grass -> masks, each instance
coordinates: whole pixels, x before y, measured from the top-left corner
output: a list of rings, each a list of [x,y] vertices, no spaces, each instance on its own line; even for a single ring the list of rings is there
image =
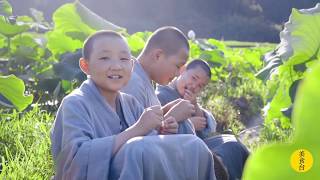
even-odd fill
[[[31,111],[23,113],[15,112],[17,111],[9,112],[2,111],[0,118],[0,152],[2,168],[2,171],[0,175],[0,179],[50,179],[53,173],[53,163],[50,151],[50,142],[49,133],[53,119],[53,116],[49,113],[40,109],[36,106]]]

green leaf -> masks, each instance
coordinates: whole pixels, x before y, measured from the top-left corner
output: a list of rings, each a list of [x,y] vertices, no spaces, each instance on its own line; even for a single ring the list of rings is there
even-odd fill
[[[55,25],[55,29],[58,30],[62,31],[63,33],[68,32],[82,32],[88,35],[89,35],[96,31],[95,30],[84,23],[79,15],[76,10],[75,4],[73,3],[69,3],[60,7],[54,12],[53,16],[53,20]]]
[[[7,107],[14,108],[13,104],[6,98],[0,93],[0,104]]]
[[[277,48],[271,57],[269,57],[267,61],[267,65],[257,74],[258,78],[265,79],[269,78],[271,73],[273,73],[281,64],[282,66],[281,60],[285,66],[292,66],[307,63],[307,62],[319,59],[320,55],[320,16],[320,4],[317,4],[315,8],[300,10],[293,9],[290,17],[288,22],[285,23],[284,30],[280,33],[280,37],[281,41]]]
[[[320,64],[318,63],[316,67],[312,68],[311,72],[307,74],[305,79],[299,87],[293,112],[293,121],[295,129],[292,142],[281,144],[268,145],[260,148],[250,156],[246,163],[243,176],[243,180],[269,180],[288,179],[293,180],[316,179],[320,179],[319,169],[320,163],[320,147],[318,133],[319,135],[320,123],[319,118],[320,96],[319,90],[320,88],[320,83],[319,79],[320,75]],[[313,155],[313,167],[307,172],[297,172],[291,168],[290,162],[292,153],[299,149],[306,149]]]
[[[32,8],[30,8],[30,12],[32,16],[35,20],[36,22],[41,23],[39,22],[44,22],[45,20],[43,14],[44,13],[36,9]]]
[[[200,48],[197,44],[192,41],[189,40],[190,48],[190,59],[192,59],[199,58],[201,53],[201,49]]]
[[[78,1],[76,1],[75,4],[76,10],[80,17],[83,22],[88,25],[93,29],[98,30],[111,30],[119,32],[122,31],[126,31],[125,29],[112,23],[108,21],[107,21],[90,10],[81,3]]]
[[[40,49],[40,45],[36,40],[35,36],[34,36],[30,34],[23,34],[20,36],[16,36],[12,38],[11,43],[11,50],[15,55],[32,59],[37,59],[38,55],[40,55],[37,50],[39,47]]]
[[[139,52],[140,54],[140,51],[144,48],[145,42],[143,38],[144,34],[141,32],[137,32],[139,33],[136,33],[128,37],[127,38],[128,44],[131,50],[134,55],[138,55]]]
[[[221,50],[226,50],[226,47],[224,43],[215,39],[208,39],[207,42],[212,45],[216,47]]]
[[[33,96],[31,95],[24,95],[25,88],[24,83],[21,79],[18,78],[14,75],[10,75],[8,76],[0,76],[0,93],[8,100],[20,111],[24,110],[28,105],[32,103],[33,99]]]
[[[258,78],[265,81],[269,80],[272,75],[272,74],[277,73],[277,68],[283,64],[282,61],[278,55],[270,57],[267,61],[267,65],[256,74],[254,75]]]
[[[10,4],[7,0],[0,0],[0,15],[8,16],[12,15],[12,8]]]
[[[205,50],[201,52],[200,57],[200,58],[205,60],[209,63],[210,63],[214,66],[226,65],[227,64],[226,59],[225,59],[222,51],[215,49],[213,50]]]
[[[104,29],[119,30],[117,26],[112,26],[109,23],[93,13],[81,4],[78,2],[73,3],[69,3],[62,6],[55,11],[53,15],[53,19],[55,26],[53,31],[47,33],[48,45],[47,45],[51,52],[57,57],[67,52],[73,52],[77,49],[81,48],[83,42],[88,36],[94,32],[99,29]]]
[[[62,56],[61,57],[62,60],[58,63],[54,65],[54,68],[53,68],[55,72],[61,79],[71,81],[75,80],[83,81],[86,77],[84,73],[82,71],[79,66],[79,60],[82,56],[82,52],[81,49],[73,53],[67,53]]]
[[[48,41],[47,47],[49,48],[53,55],[57,57],[66,52],[73,52],[80,48],[82,48],[82,41],[78,40],[75,40],[70,37],[65,35],[63,32],[56,30],[54,32],[50,32],[46,34]]]
[[[289,21],[285,25],[284,29],[280,35],[281,41],[279,50],[279,54],[281,55],[283,60],[293,65],[303,63],[310,60],[319,58],[320,38],[320,32],[318,31],[320,27],[320,4],[317,4],[317,6],[311,9],[299,10],[293,9]]]
[[[11,24],[6,17],[2,16],[0,16],[0,34],[1,34],[7,37],[12,37],[16,35],[27,31],[30,27],[26,24],[23,24],[25,23],[19,25],[17,24]]]

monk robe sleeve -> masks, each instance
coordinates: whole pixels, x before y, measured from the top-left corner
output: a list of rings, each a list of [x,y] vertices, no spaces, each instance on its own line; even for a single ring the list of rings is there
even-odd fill
[[[94,127],[90,119],[90,114],[84,104],[79,99],[75,99],[71,96],[70,98],[64,100],[58,112],[55,125],[52,136],[52,149],[56,167],[57,169],[55,179],[69,179],[67,180],[76,179],[107,179],[109,174],[109,167],[112,156],[113,145],[114,145],[115,136],[110,136],[99,138],[95,138]]]
[[[204,113],[204,115],[207,121],[207,125],[204,129],[200,131],[196,131],[197,136],[198,136],[202,139],[209,137],[211,133],[216,132],[216,121],[212,114],[208,111],[202,108],[201,109]]]

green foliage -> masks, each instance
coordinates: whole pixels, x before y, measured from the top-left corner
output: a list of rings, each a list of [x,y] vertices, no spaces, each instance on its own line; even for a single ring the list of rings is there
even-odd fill
[[[0,162],[2,165],[2,171],[0,174],[0,179],[49,179],[53,174],[53,163],[50,151],[50,144],[49,131],[51,127],[53,116],[40,109],[40,107],[34,106],[31,111],[24,113],[20,113],[15,111],[11,112],[1,111],[0,120]]]
[[[293,139],[288,143],[268,145],[258,149],[249,159],[246,165],[243,179],[247,180],[252,179],[259,179],[263,180],[266,179],[270,180],[287,178],[285,179],[319,179],[320,175],[318,171],[319,164],[319,153],[320,149],[319,142],[318,133],[320,126],[318,119],[318,114],[320,103],[320,95],[318,91],[320,88],[319,76],[320,78],[320,64],[318,63],[316,67],[311,68],[311,72],[307,74],[303,83],[299,88],[297,95],[297,102],[294,104],[293,121],[295,129]],[[306,149],[313,155],[313,167],[307,172],[297,172],[290,167],[292,153],[299,149]],[[309,159],[304,160],[309,162]]]
[[[25,16],[0,16],[0,45],[0,75],[7,75],[13,74],[25,81],[27,90],[35,96],[34,101],[43,104],[51,104],[56,105],[66,93],[68,93],[83,81],[85,77],[78,66],[78,61],[81,56],[81,50],[83,42],[88,36],[97,30],[104,29],[114,30],[125,33],[125,29],[112,24],[93,13],[79,2],[75,1],[74,3],[66,4],[57,9],[53,15],[54,27],[45,21],[41,12],[31,8],[32,18]],[[29,99],[21,98],[19,103],[24,105],[14,106],[21,110],[31,103]],[[11,107],[18,102],[11,102],[11,98],[1,96],[1,100]],[[1,5],[6,4],[5,1],[1,1]]]
[[[31,95],[24,96],[25,87],[23,81],[19,79],[15,76],[13,75],[9,75],[11,76],[0,76],[0,94],[10,101],[16,108],[20,111],[24,109],[31,103],[34,97]],[[1,104],[1,100],[0,102]]]
[[[145,43],[150,35],[151,35],[151,32],[137,32],[127,37],[127,41],[128,43],[133,56],[137,57],[144,47]]]
[[[4,15],[9,16],[12,14],[12,8],[10,4],[7,0],[0,0],[0,15]]]
[[[293,9],[289,20],[285,25],[284,29],[280,34],[281,42],[275,50],[266,56],[266,66],[257,73],[257,77],[266,81],[267,87],[268,88],[267,97],[269,102],[265,108],[266,124],[271,130],[275,127],[282,129],[291,129],[291,117],[290,110],[294,101],[295,92],[290,94],[290,89],[297,85],[293,82],[304,78],[306,73],[311,66],[319,60],[320,34],[316,29],[319,29],[320,15],[320,3],[312,9],[300,10]]]

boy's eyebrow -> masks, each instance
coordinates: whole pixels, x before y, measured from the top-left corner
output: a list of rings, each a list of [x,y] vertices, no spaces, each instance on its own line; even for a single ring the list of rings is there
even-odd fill
[[[126,51],[120,51],[120,53],[130,55],[130,52]]]
[[[101,50],[101,53],[105,53],[103,52],[108,53],[113,52],[110,50],[103,49],[105,50]],[[120,53],[125,54],[129,54],[130,56],[130,53],[126,51],[120,51]]]
[[[100,52],[110,52],[112,51],[104,49]]]

